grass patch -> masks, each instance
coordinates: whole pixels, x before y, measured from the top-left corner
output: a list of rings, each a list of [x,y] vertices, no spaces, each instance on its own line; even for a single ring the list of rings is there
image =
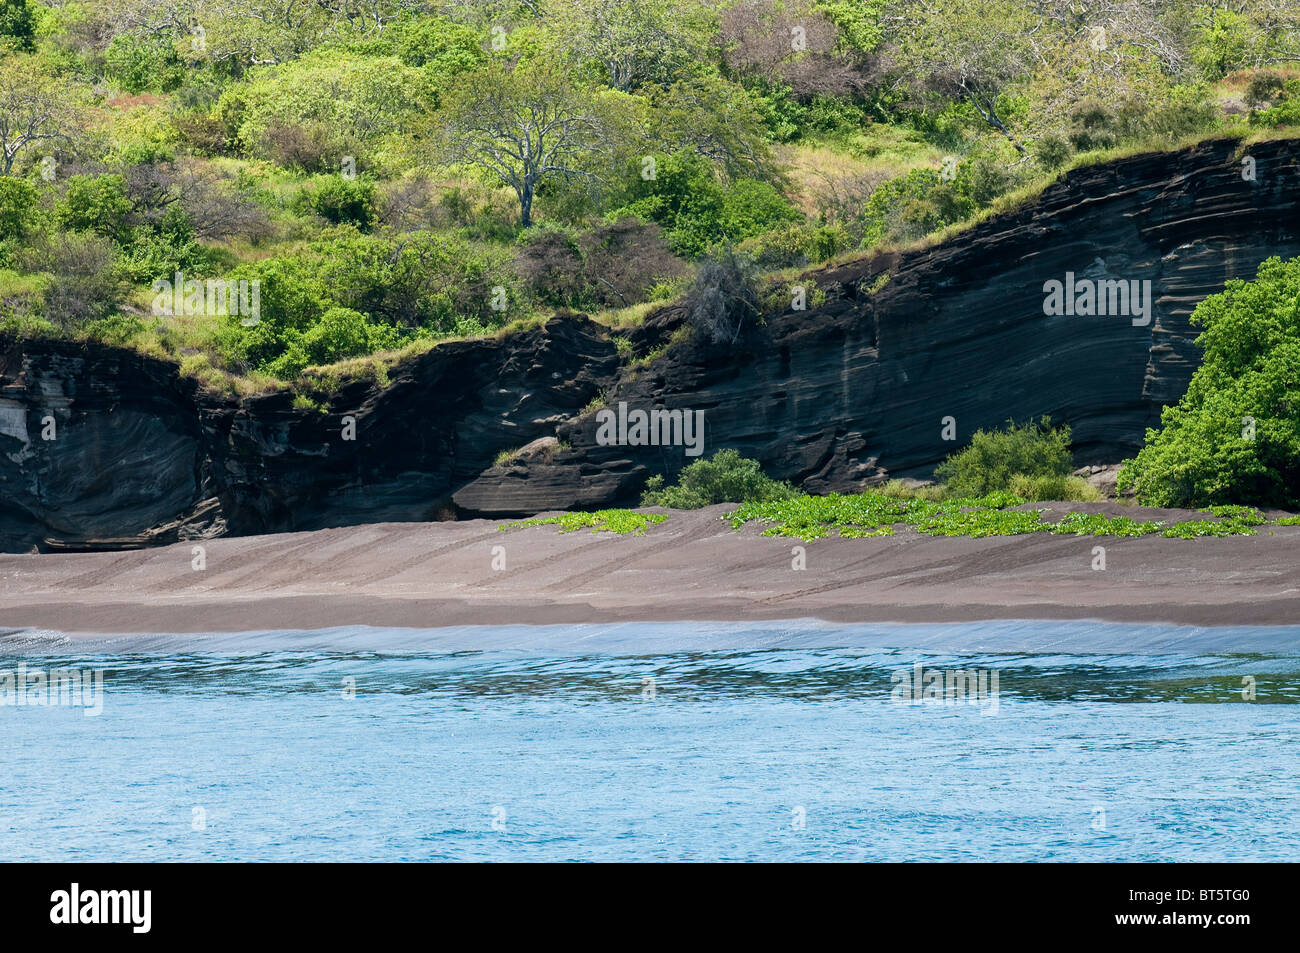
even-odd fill
[[[861,494],[813,496],[798,495],[787,499],[746,503],[725,515],[734,530],[748,522],[771,523],[762,535],[797,538],[808,541],[829,536],[833,531],[842,538],[861,538],[894,535],[896,525],[911,525],[919,532],[929,535],[970,536],[1014,535],[1050,529],[1050,524],[1042,523],[1039,511],[1010,511],[1005,508],[1026,502],[1008,493],[991,494],[987,497],[936,502],[915,497],[888,495],[882,492],[870,491]]]
[[[1162,531],[1161,536],[1168,538],[1190,539],[1204,537],[1224,537],[1236,535],[1255,535],[1255,530],[1249,526],[1233,522],[1206,520],[1193,520],[1175,524]]]
[[[750,522],[769,524],[761,535],[796,538],[806,541],[837,535],[842,538],[860,538],[894,535],[897,526],[910,526],[923,535],[978,538],[1048,532],[1059,535],[1137,537],[1158,533],[1167,538],[1220,537],[1255,534],[1254,526],[1268,522],[1261,512],[1251,507],[1221,506],[1206,510],[1217,519],[1191,520],[1168,525],[1161,521],[1139,521],[1130,517],[1070,512],[1055,524],[1042,520],[1042,509],[1009,509],[1027,502],[1023,498],[1007,492],[995,492],[985,496],[938,501],[913,495],[910,486],[888,484],[881,490],[849,495],[797,496],[782,500],[746,503],[724,516],[735,530]],[[1300,517],[1290,517],[1276,525],[1300,525]]]
[[[606,509],[593,512],[566,513],[558,516],[525,520],[502,524],[498,530],[505,531],[543,525],[557,525],[561,534],[588,528],[594,533],[605,531],[623,535],[641,536],[649,527],[668,520],[668,515],[641,513],[626,509]]]
[[[1165,537],[1187,539],[1205,537],[1224,537],[1238,535],[1257,535],[1254,527],[1268,522],[1263,513],[1254,507],[1234,505],[1219,505],[1200,510],[1219,518],[1215,520],[1192,520],[1174,524],[1163,531],[1161,535]]]
[[[1125,516],[1109,517],[1104,514],[1087,514],[1070,512],[1051,531],[1056,534],[1072,534],[1078,536],[1101,536],[1138,537],[1160,531],[1165,524],[1159,521],[1139,521]]]
[[[1081,477],[1070,475],[1052,475],[1028,476],[1024,474],[1015,474],[1009,479],[1008,490],[1030,502],[1053,500],[1058,501],[1099,502],[1106,499],[1101,492]]]
[[[1052,525],[1041,520],[1041,510],[1005,510],[977,508],[971,509],[941,510],[930,517],[915,524],[915,529],[922,534],[939,536],[980,538],[994,536],[1006,536],[1051,531]]]

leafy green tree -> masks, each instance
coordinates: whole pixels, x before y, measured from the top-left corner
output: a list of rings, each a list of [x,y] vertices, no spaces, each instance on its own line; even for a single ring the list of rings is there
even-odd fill
[[[1120,471],[1119,488],[1134,490],[1140,503],[1164,506],[1201,506],[1230,503],[1292,507],[1300,506],[1300,259],[1270,258],[1261,265],[1253,282],[1230,280],[1222,293],[1206,298],[1193,313],[1192,322],[1205,328],[1195,341],[1205,354],[1180,403],[1162,410],[1161,428],[1148,430],[1144,449]]]
[[[17,160],[22,153],[39,144],[47,148],[68,145],[80,136],[85,127],[84,115],[81,108],[86,95],[65,81],[51,76],[42,70],[37,57],[0,53],[0,175],[10,175]]]
[[[668,88],[654,90],[650,95],[652,110],[649,133],[657,151],[676,152],[691,150],[718,166],[728,177],[775,178],[775,172],[767,139],[767,130],[760,104],[749,91],[714,74],[693,74],[681,79]]]
[[[531,227],[533,203],[542,184],[553,178],[597,180],[601,176],[592,167],[592,153],[610,148],[610,135],[613,125],[600,107],[599,101],[560,69],[540,62],[514,67],[498,62],[479,72],[461,77],[447,94],[435,134],[440,140],[442,161],[474,168],[513,190],[519,203],[521,228]]]
[[[0,44],[7,45],[12,49],[29,52],[34,50],[35,24],[35,16],[29,0],[0,0]]]
[[[548,7],[544,21],[556,47],[564,54],[595,64],[610,87],[628,92],[650,84],[666,85],[706,59],[717,19],[706,5],[669,0],[566,0]]]
[[[391,56],[359,56],[335,49],[315,51],[287,64],[251,71],[247,82],[226,91],[215,109],[235,128],[235,135],[247,151],[260,152],[275,129],[294,126],[314,126],[331,132],[331,143],[340,156],[353,142],[374,152],[418,120],[435,101],[435,82],[430,75]]]
[[[1044,28],[1040,18],[1031,5],[1020,0],[954,0],[939,5],[923,0],[900,0],[887,22],[891,34],[897,38],[892,48],[898,71],[912,82],[919,92],[938,91],[967,102],[987,125],[1001,133],[1022,153],[1028,153],[1000,115],[1002,94],[1013,82],[1027,76],[1036,66],[1034,35]]]

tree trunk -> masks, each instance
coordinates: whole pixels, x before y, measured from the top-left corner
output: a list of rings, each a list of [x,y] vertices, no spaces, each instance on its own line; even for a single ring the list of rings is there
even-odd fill
[[[521,227],[527,230],[531,225],[531,207],[533,202],[534,190],[532,183],[528,181],[519,192],[519,198],[521,210]]]

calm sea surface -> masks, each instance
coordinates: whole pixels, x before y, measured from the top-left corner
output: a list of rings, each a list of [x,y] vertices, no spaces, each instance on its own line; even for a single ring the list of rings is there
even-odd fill
[[[1027,623],[840,628],[770,622],[760,625],[485,628],[428,631],[343,629],[323,633],[118,637],[86,641],[27,631],[0,633],[0,856],[7,860],[625,860],[1300,860],[1300,629],[1203,631],[1126,627],[1091,628],[1073,641],[1107,649],[1086,655],[1045,648],[1070,641],[1071,625]],[[60,668],[102,672],[102,695],[74,704],[21,704],[16,679]],[[1212,644],[1282,647],[1280,651],[1208,652]],[[1026,650],[952,651],[941,646],[987,643]]]

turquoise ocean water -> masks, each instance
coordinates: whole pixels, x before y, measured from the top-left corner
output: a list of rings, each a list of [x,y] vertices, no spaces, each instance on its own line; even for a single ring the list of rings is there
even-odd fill
[[[23,630],[0,635],[0,852],[6,860],[489,860],[889,860],[1300,860],[1300,628],[1187,630],[1170,627],[1018,622],[941,626],[832,626],[813,623],[466,628],[77,638]],[[78,704],[20,704],[12,686],[21,667],[31,696],[34,671],[102,671],[102,694]]]

